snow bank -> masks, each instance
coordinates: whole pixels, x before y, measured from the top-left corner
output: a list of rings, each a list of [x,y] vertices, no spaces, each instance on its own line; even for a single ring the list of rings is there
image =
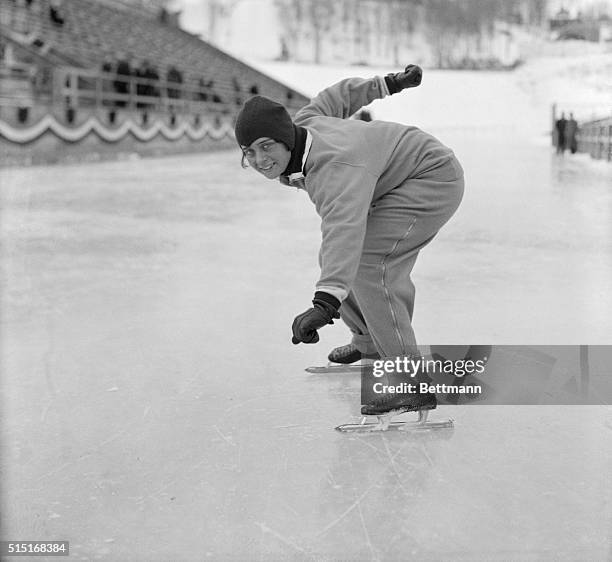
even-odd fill
[[[602,47],[589,45],[590,53],[580,52],[579,46],[567,43],[548,50],[546,55],[537,56],[515,71],[493,72],[435,70],[426,69],[421,87],[374,103],[371,107],[375,118],[391,120],[412,124],[433,132],[456,131],[480,135],[512,134],[521,139],[547,143],[551,122],[551,107],[556,102],[561,110],[574,111],[579,120],[610,114],[612,107],[612,53],[604,51]],[[310,96],[343,77],[381,75],[398,70],[390,67],[334,66],[251,60],[247,62]]]

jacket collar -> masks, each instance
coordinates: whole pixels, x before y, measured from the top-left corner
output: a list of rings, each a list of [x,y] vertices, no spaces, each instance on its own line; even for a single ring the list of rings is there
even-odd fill
[[[305,177],[305,166],[310,150],[312,142],[312,136],[306,128],[294,125],[296,130],[296,143],[289,163],[285,171],[283,172],[282,177],[287,182],[280,180],[284,183],[290,184]]]

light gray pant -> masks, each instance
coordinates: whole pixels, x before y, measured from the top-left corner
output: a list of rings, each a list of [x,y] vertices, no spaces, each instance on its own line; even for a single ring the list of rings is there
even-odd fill
[[[429,243],[457,209],[463,195],[464,185],[463,176],[450,181],[439,181],[427,178],[409,179],[376,202],[370,211],[362,256],[356,279],[351,291],[340,307],[341,317],[353,334],[353,342],[362,353],[378,352],[382,357],[395,357],[418,353],[412,322],[415,294],[415,288],[411,278],[411,273],[420,250]]]

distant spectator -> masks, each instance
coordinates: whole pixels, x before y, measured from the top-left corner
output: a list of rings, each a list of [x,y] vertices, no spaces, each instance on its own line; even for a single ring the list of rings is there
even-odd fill
[[[156,97],[160,95],[158,83],[160,78],[159,73],[156,67],[152,65],[147,62],[147,67],[145,73],[145,77],[149,80],[154,82],[149,84],[149,95]]]
[[[69,102],[66,106],[65,111],[65,117],[66,121],[68,124],[72,124],[75,122],[76,116],[76,110]]]
[[[206,87],[210,96],[209,100],[210,99],[214,103],[223,103],[223,101],[219,94],[215,91],[215,84],[214,80],[210,79],[206,84]],[[207,96],[208,99],[208,94]]]
[[[565,128],[565,147],[569,149],[573,155],[577,150],[577,142],[576,135],[578,126],[572,112],[570,112],[570,116],[566,123]]]
[[[139,80],[136,87],[136,92],[138,96],[154,97],[159,94],[158,88],[156,86],[153,82],[159,80],[159,76],[154,67],[152,67],[148,60],[144,60],[140,66],[135,70],[135,74]],[[148,101],[144,102],[140,102],[136,105],[139,107],[147,107],[153,105]]]
[[[257,85],[253,85],[250,89],[250,93],[253,95],[255,95],[259,94],[259,89]]]
[[[556,121],[555,125],[557,136],[557,154],[563,154],[566,148],[565,143],[565,132],[567,120],[566,121],[564,112],[562,112],[560,119]]]
[[[202,76],[198,80],[198,90],[194,97],[197,101],[201,101],[205,102],[208,101],[208,91],[210,86],[210,82],[206,82]]]
[[[106,56],[103,61],[102,65],[101,66],[101,71],[106,73],[110,73],[113,72],[113,61],[110,57]]]
[[[232,83],[235,93],[236,91],[235,102],[237,105],[241,105],[242,103],[241,91],[241,87],[240,83],[236,77],[234,77],[236,76],[232,77]]]
[[[159,22],[165,25],[169,24],[169,13],[165,7],[162,7],[159,12],[158,14]]]
[[[102,89],[104,93],[104,98],[107,98],[107,92],[112,91],[113,87],[113,83],[107,75],[114,72],[114,64],[112,59],[107,56],[104,60],[100,68],[104,75],[102,78]]]
[[[171,88],[170,85],[173,84],[183,84],[183,77],[181,72],[175,67],[172,65],[167,69],[166,80],[168,84],[167,91],[168,98],[177,99],[181,97],[181,92],[179,89]]]
[[[281,51],[278,60],[283,61],[288,61],[290,57],[290,54],[286,39],[285,41],[285,38],[281,38]]]
[[[120,57],[117,61],[115,71],[117,78],[113,83],[115,92],[123,97],[123,99],[118,99],[115,105],[119,107],[125,107],[127,104],[125,97],[130,93],[130,79],[132,75],[132,70],[131,65],[128,59]]]
[[[19,124],[24,124],[28,121],[30,114],[30,108],[27,106],[19,106],[17,109],[17,120]]]
[[[49,5],[49,17],[52,23],[58,27],[62,27],[65,23],[65,19],[63,13],[62,4],[62,0],[50,0]]]
[[[133,70],[133,74],[136,79],[135,93],[139,98],[142,96],[146,96],[148,91],[146,82],[145,81],[146,65],[147,65],[146,61],[142,61],[142,63],[138,64],[135,63]],[[137,108],[141,108],[146,107],[146,103],[138,100],[136,104]]]

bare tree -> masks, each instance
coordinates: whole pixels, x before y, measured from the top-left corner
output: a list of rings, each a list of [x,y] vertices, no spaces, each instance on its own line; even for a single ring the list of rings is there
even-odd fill
[[[330,0],[308,0],[306,11],[307,21],[312,33],[314,54],[314,62],[318,65],[321,61],[321,57],[323,41],[326,37],[331,29],[332,19],[334,12],[333,2]]]
[[[418,18],[418,1],[404,0],[392,0],[387,6],[387,16],[388,28],[387,32],[391,45],[393,60],[393,64],[398,67],[404,61],[400,61],[400,49],[402,46],[410,43],[410,34],[414,31],[415,25]]]
[[[312,59],[317,63],[322,62],[324,46],[333,43],[333,34],[340,39],[344,56],[350,55],[351,50],[359,61],[369,60],[374,45],[380,53],[389,53],[394,65],[401,65],[402,47],[411,44],[411,35],[417,29],[422,30],[438,67],[453,67],[475,56],[494,35],[496,20],[514,21],[518,13],[529,13],[529,18],[539,22],[544,18],[547,0],[275,0],[280,19],[284,25],[283,41],[290,58],[294,58],[298,50],[298,43],[307,41],[312,50]]]
[[[450,0],[429,0],[424,6],[424,16],[426,31],[426,36],[434,54],[438,66],[442,68],[452,67],[461,63],[461,59],[469,58],[473,46],[478,50],[481,46],[484,39],[493,35],[496,21],[503,18],[504,14],[507,9],[504,5],[504,0],[464,0],[457,2]],[[460,51],[463,44],[463,52]]]
[[[275,5],[278,13],[279,19],[283,24],[282,32],[280,39],[285,51],[281,56],[290,60],[296,58],[298,52],[303,30],[304,14],[303,3],[298,0],[275,0]]]

